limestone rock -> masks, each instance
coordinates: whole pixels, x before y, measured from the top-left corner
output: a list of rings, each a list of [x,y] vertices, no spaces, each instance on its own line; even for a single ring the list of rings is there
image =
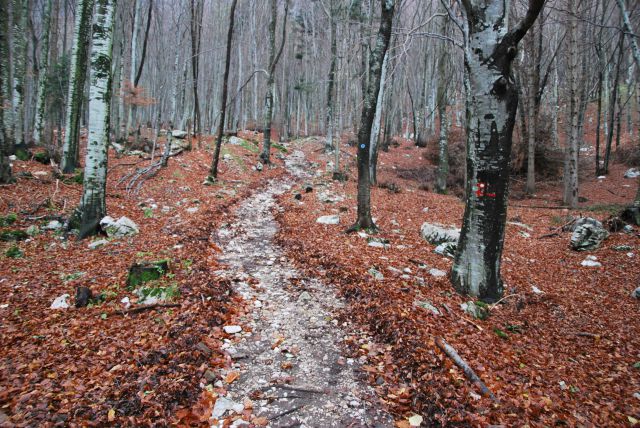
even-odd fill
[[[228,334],[234,334],[238,333],[242,331],[242,327],[237,325],[228,325],[223,327],[224,332]]]
[[[489,311],[486,305],[480,302],[467,301],[469,302],[461,304],[461,309],[466,313],[473,317],[473,318],[483,320],[487,318],[489,314]]]
[[[607,238],[609,234],[599,221],[589,218],[583,218],[585,219],[580,219],[575,223],[580,223],[575,228],[571,237],[570,245],[573,250],[580,251],[590,251],[598,248],[603,240]]]
[[[330,225],[336,225],[340,223],[340,219],[338,215],[327,215],[319,217],[316,221],[316,223]]]
[[[581,262],[581,266],[588,267],[601,267],[602,265],[601,263],[597,261],[597,257],[593,256],[587,256],[587,258]]]
[[[68,300],[71,296],[68,294],[63,294],[55,299],[50,307],[52,309],[65,309],[69,308],[70,304],[69,306]]]
[[[446,227],[440,224],[433,224],[426,222],[421,226],[421,237],[431,244],[438,245],[447,242],[458,242],[460,235],[460,229],[453,227]]]
[[[636,178],[639,176],[640,176],[640,170],[637,168],[630,168],[625,172],[624,177],[625,178],[631,179]]]
[[[457,248],[457,243],[455,242],[444,242],[437,246],[434,250],[435,253],[446,257],[454,258]]]
[[[173,130],[172,133],[172,137],[178,139],[185,139],[187,135],[187,132],[182,130]]]
[[[103,246],[107,244],[108,244],[109,241],[105,239],[101,239],[91,242],[92,243],[88,244],[88,248],[91,249],[95,249]]]
[[[632,293],[632,297],[633,297],[640,300],[640,287],[637,287]]]
[[[121,237],[133,235],[137,234],[139,231],[137,224],[130,219],[125,216],[121,217],[116,222],[111,216],[106,216],[100,221],[100,225],[102,229],[106,232],[109,237]]]

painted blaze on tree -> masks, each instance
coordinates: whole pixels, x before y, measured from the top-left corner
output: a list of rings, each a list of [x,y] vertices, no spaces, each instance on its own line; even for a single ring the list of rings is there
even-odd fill
[[[517,44],[532,25],[543,6],[545,0],[530,0],[527,14],[515,28],[508,30],[508,3],[502,0],[482,1],[463,0],[468,24],[465,33],[465,83],[467,94],[467,162],[466,205],[461,235],[451,275],[452,282],[458,292],[478,297],[486,301],[495,301],[503,295],[503,285],[500,275],[500,261],[503,247],[508,197],[509,170],[512,142],[512,135],[518,103],[517,90],[511,71],[511,64],[517,53]]]

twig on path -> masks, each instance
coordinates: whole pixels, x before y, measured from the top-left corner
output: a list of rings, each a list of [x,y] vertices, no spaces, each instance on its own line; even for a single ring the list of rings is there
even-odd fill
[[[492,310],[500,303],[508,298],[516,296],[517,296],[521,295],[517,293],[513,294],[511,294],[503,297],[491,305],[489,307],[490,310]]]
[[[295,412],[303,407],[304,407],[304,405],[300,405],[286,411],[282,412],[278,414],[268,418],[269,421],[271,421],[275,420],[279,418]]]
[[[498,400],[495,396],[467,363],[460,356],[455,349],[450,345],[441,337],[436,337],[436,345],[461,369],[462,369],[466,377],[480,388],[481,394],[497,402]]]
[[[168,308],[181,307],[181,304],[151,304],[149,305],[145,305],[130,309],[124,310],[119,310],[112,313],[114,315],[124,315],[138,313],[148,310],[156,309],[161,308]]]
[[[300,392],[304,392],[318,394],[326,394],[326,391],[318,389],[299,387],[287,385],[276,385],[273,387],[287,390]]]

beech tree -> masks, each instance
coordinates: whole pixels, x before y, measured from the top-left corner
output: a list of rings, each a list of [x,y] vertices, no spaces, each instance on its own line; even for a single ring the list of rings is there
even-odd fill
[[[8,86],[7,81],[8,53],[9,50],[8,39],[9,26],[6,14],[0,14],[0,107],[4,107],[8,92],[7,90]],[[0,183],[4,184],[12,182],[11,166],[8,159],[9,151],[9,144],[5,129],[4,119],[5,115],[0,111]],[[10,0],[0,0],[0,9],[6,10],[7,4]]]
[[[65,136],[61,161],[61,168],[63,173],[71,173],[78,167],[80,130],[80,118],[86,77],[88,44],[91,31],[91,23],[94,0],[77,0],[73,47],[72,48],[71,59],[65,128]]]
[[[277,16],[277,0],[270,0],[271,17],[269,25],[269,54],[268,77],[267,88],[265,98],[264,128],[263,133],[264,137],[263,144],[263,150],[259,158],[266,164],[270,164],[271,129],[273,116],[275,81],[275,70],[284,46],[286,33],[286,27],[288,12],[289,0],[285,0],[285,7],[282,31],[282,39],[277,54],[275,49]]]
[[[381,20],[374,48],[370,55],[369,68],[369,77],[364,96],[364,102],[357,137],[357,164],[358,168],[357,215],[356,222],[347,231],[354,231],[361,229],[376,229],[371,214],[370,166],[371,132],[378,100],[383,64],[389,44],[395,7],[395,0],[381,0]]]
[[[220,119],[218,127],[215,149],[209,175],[206,181],[208,183],[213,183],[217,178],[219,157],[225,125],[227,103],[228,91],[228,81],[231,58],[231,48],[233,36],[235,10],[237,4],[237,0],[233,0],[231,7],[229,21],[229,26],[227,38],[226,56],[225,63],[225,68],[222,86],[222,96],[220,110]]]
[[[100,220],[106,215],[106,188],[110,114],[113,19],[116,0],[96,0],[96,8],[93,29],[91,57],[89,110],[88,139],[84,173],[83,192],[80,204],[75,215],[81,238],[95,233],[98,229]]]
[[[511,70],[511,65],[517,53],[517,45],[532,25],[543,7],[545,0],[529,0],[526,15],[513,29],[508,28],[509,3],[502,0],[462,0],[466,15],[464,60],[466,69],[465,86],[467,93],[467,110],[466,131],[467,163],[466,203],[462,229],[451,275],[451,279],[457,291],[491,301],[499,299],[503,293],[503,285],[500,275],[501,256],[503,247],[508,198],[509,166],[512,143],[512,135],[518,103],[517,90]]]

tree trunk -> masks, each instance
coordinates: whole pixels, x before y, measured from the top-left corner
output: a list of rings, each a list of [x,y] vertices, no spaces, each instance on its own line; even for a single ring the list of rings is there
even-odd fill
[[[389,56],[385,52],[380,79],[380,88],[378,92],[374,117],[370,137],[370,143],[369,150],[370,154],[369,165],[369,176],[371,185],[376,185],[377,181],[376,172],[380,135],[382,112],[384,101],[385,87],[387,71],[389,64]],[[387,127],[385,122],[385,129]]]
[[[441,41],[440,52],[440,57],[438,61],[438,86],[437,90],[438,116],[440,131],[438,145],[438,165],[436,177],[436,192],[442,194],[446,193],[447,189],[447,180],[449,173],[448,144],[448,130],[449,124],[447,119],[448,91],[449,77],[447,74],[447,62],[449,55],[447,47]],[[441,31],[445,35],[447,31],[447,20],[443,20]]]
[[[636,40],[637,36],[631,26],[628,12],[627,12],[624,0],[616,0],[621,13],[622,14],[624,29],[630,36],[629,38],[631,46],[632,54],[636,67],[636,81],[640,82],[640,49]],[[636,195],[633,204],[634,207],[640,209],[640,176],[638,179],[638,186]],[[640,90],[636,89],[636,94],[638,98],[638,105],[640,109]]]
[[[329,17],[330,21],[330,43],[331,55],[327,89],[327,111],[325,123],[325,127],[327,135],[325,146],[325,152],[330,153],[334,148],[333,137],[334,132],[333,125],[333,118],[335,106],[334,90],[334,86],[336,72],[337,52],[336,30],[337,24],[335,14],[335,0],[331,0],[330,5]]]
[[[111,84],[111,72],[113,21],[116,0],[96,0],[96,10],[92,40],[89,109],[88,139],[84,173],[83,192],[77,215],[79,222],[80,239],[97,232],[100,220],[106,215],[106,189],[110,110]]]
[[[225,65],[225,69],[223,78],[221,103],[220,112],[220,120],[218,126],[216,145],[214,151],[212,163],[206,182],[213,183],[217,179],[219,155],[221,147],[225,124],[228,90],[228,80],[231,57],[231,48],[233,36],[234,19],[237,0],[233,0],[231,7],[229,21],[229,27],[227,37],[227,41]]]
[[[568,31],[569,37],[568,73],[570,106],[569,117],[569,127],[568,134],[569,140],[565,151],[564,184],[564,194],[563,201],[571,208],[577,207],[578,201],[578,170],[579,136],[580,129],[579,122],[579,86],[582,82],[578,82],[579,65],[578,60],[579,55],[578,38],[578,28],[577,18],[571,18]],[[574,10],[575,0],[568,0],[568,10]]]
[[[8,77],[8,60],[10,47],[8,34],[10,30],[8,20],[6,14],[0,14],[0,106],[5,105],[9,92],[9,86],[7,81]],[[13,181],[11,168],[8,156],[10,147],[4,124],[5,115],[0,113],[0,184],[10,183]],[[0,9],[6,11],[11,0],[0,0]]]
[[[603,173],[608,175],[609,171],[609,164],[615,124],[614,125],[616,105],[618,99],[619,81],[621,64],[623,60],[623,55],[624,39],[625,33],[621,31],[618,46],[618,58],[615,71],[612,95],[609,105],[608,120],[608,127],[609,131],[607,135],[607,139],[605,151]]]
[[[288,12],[289,0],[285,0],[285,7],[282,32],[282,38],[280,47],[277,53],[275,49],[277,17],[277,0],[270,0],[271,19],[269,25],[269,60],[267,89],[265,99],[264,128],[263,133],[263,150],[259,158],[267,165],[270,163],[271,129],[273,114],[274,99],[275,79],[275,69],[283,49],[285,41],[286,31],[286,27]]]
[[[80,118],[86,77],[87,63],[87,47],[91,30],[91,22],[94,0],[77,0],[73,47],[72,48],[66,118],[65,127],[65,137],[61,162],[62,173],[71,173],[78,167],[80,130]]]
[[[193,94],[194,98],[193,123],[194,134],[200,135],[201,130],[201,124],[199,98],[198,90],[199,68],[199,60],[201,40],[202,23],[203,13],[203,0],[191,0],[191,43],[192,49],[191,53]]]
[[[369,64],[369,78],[364,97],[358,137],[357,163],[358,167],[357,218],[355,223],[347,231],[354,231],[361,229],[377,229],[371,216],[369,164],[371,131],[377,104],[384,59],[388,48],[391,35],[392,24],[395,6],[395,0],[381,0],[381,20],[375,46],[371,54]]]
[[[42,139],[44,115],[45,111],[46,87],[49,63],[49,52],[50,34],[51,20],[52,0],[46,0],[43,18],[43,38],[40,57],[40,75],[37,93],[34,130],[34,140],[36,144],[40,144]],[[53,41],[57,44],[57,39]]]
[[[508,197],[509,166],[512,144],[512,136],[518,101],[517,92],[511,70],[511,64],[516,55],[518,43],[530,28],[544,4],[544,0],[530,0],[528,10],[522,21],[509,32],[506,27],[508,11],[507,2],[500,0],[464,0],[463,4],[466,11],[468,26],[465,32],[465,67],[468,71],[467,118],[467,164],[466,205],[461,234],[451,274],[451,279],[457,291],[489,301],[499,300],[503,293],[503,284],[500,276],[501,256],[503,247]]]

